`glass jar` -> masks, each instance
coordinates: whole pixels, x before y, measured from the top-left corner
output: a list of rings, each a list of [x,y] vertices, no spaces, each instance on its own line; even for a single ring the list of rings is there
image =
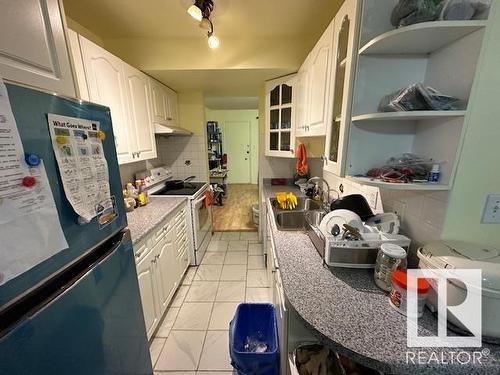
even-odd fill
[[[377,256],[374,273],[374,277],[375,283],[378,287],[387,292],[391,291],[392,285],[392,274],[397,268],[406,269],[407,265],[406,259],[407,255],[406,251],[400,246],[393,244],[386,243],[381,245],[380,249]]]

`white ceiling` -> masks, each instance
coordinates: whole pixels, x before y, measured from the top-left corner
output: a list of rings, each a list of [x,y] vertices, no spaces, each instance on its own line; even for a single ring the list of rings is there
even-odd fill
[[[225,97],[223,96],[213,97],[207,96],[209,97],[205,97],[205,104],[207,108],[215,110],[231,110],[254,109],[258,109],[259,99],[258,97]]]
[[[127,62],[144,71],[179,92],[202,91],[207,96],[223,97],[232,96],[259,96],[265,80],[295,72],[337,11],[343,0],[215,0],[215,9],[212,15],[216,34],[221,40],[221,46],[216,50],[210,50],[207,45],[206,32],[185,12],[194,0],[63,0],[66,14],[70,19],[70,24],[82,27],[96,36],[104,47]]]

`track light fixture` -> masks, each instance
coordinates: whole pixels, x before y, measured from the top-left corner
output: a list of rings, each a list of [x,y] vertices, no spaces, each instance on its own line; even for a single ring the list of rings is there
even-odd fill
[[[214,4],[213,0],[195,0],[194,4],[189,7],[187,11],[193,18],[200,22],[200,26],[207,29],[208,43],[209,48],[214,49],[218,47],[220,43],[219,39],[214,35],[214,28],[210,16],[214,8]]]

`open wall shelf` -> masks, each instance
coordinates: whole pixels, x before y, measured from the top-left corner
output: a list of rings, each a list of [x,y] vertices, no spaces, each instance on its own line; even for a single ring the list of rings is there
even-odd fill
[[[411,121],[443,118],[450,117],[461,117],[465,116],[466,111],[408,111],[406,112],[382,112],[372,113],[354,116],[352,118],[352,122],[369,121],[394,121],[407,120]]]
[[[361,177],[347,176],[347,179],[356,183],[364,185],[373,186],[380,188],[396,190],[414,190],[437,191],[443,191],[450,190],[450,185],[427,183],[391,183],[368,177]]]
[[[400,55],[416,55],[429,54],[451,44],[467,35],[485,27],[487,21],[482,20],[472,21],[439,21],[419,23],[386,32],[374,38],[361,47],[359,51],[359,55],[385,55],[389,54]]]

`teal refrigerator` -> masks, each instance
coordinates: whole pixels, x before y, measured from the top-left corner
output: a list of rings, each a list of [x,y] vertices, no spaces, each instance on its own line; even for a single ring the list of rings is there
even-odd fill
[[[121,183],[112,127],[112,120],[109,108],[14,85],[7,84],[8,95],[25,154],[35,155],[43,161],[61,225],[68,247],[0,286],[0,374],[35,374],[39,375],[72,374],[92,375],[107,374],[153,374],[141,303],[132,246],[123,203]],[[101,144],[108,164],[110,193],[115,199],[117,216],[104,227],[95,219],[83,224],[65,195],[49,132],[47,117],[49,113],[100,122],[101,130],[107,135]],[[30,227],[22,229],[26,236],[30,236]],[[6,245],[0,239],[0,246]]]

